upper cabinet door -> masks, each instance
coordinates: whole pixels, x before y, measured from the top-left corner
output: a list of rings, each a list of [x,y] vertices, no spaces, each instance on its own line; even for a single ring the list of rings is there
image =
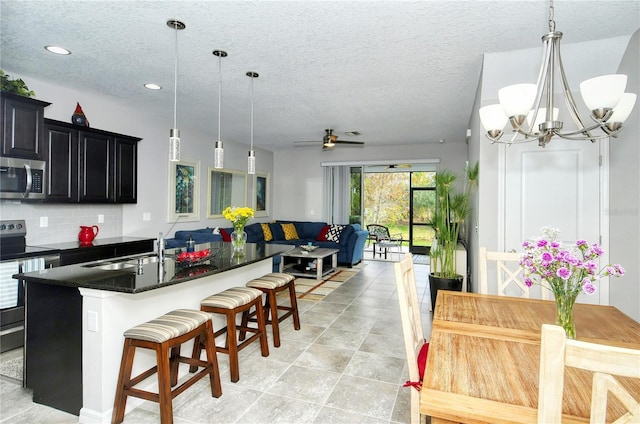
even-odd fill
[[[23,158],[40,160],[44,160],[43,143],[43,129],[44,109],[49,103],[33,99],[6,93],[2,93],[1,105],[2,147],[2,156]]]
[[[45,136],[44,149],[47,165],[47,188],[46,193],[48,202],[78,202],[78,170],[79,166],[78,143],[78,131],[68,125],[63,125],[49,120],[45,120],[44,129]]]
[[[113,201],[113,191],[111,186],[113,179],[113,165],[114,145],[115,137],[99,133],[95,133],[88,131],[79,131],[80,151],[80,172],[79,179],[80,187],[79,198],[81,202],[109,202]]]

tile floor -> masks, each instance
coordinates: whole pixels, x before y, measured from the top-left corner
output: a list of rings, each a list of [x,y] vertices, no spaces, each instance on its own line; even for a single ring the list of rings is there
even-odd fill
[[[318,302],[299,301],[302,329],[294,332],[290,319],[283,322],[281,332],[282,346],[275,349],[270,338],[270,356],[261,357],[257,343],[241,351],[240,382],[230,383],[227,356],[219,353],[223,395],[218,399],[211,397],[207,378],[174,399],[174,422],[182,423],[409,423],[409,389],[401,386],[408,379],[395,283],[393,263],[367,260],[362,271]],[[31,402],[31,391],[22,388],[20,382],[0,375],[0,423],[78,423],[78,417]],[[430,335],[431,319],[428,285],[428,265],[417,264],[415,268],[418,292],[422,302],[423,322],[426,338]],[[156,403],[146,402],[125,416],[125,423],[153,423],[160,422]],[[20,352],[6,352],[0,359],[5,360]]]

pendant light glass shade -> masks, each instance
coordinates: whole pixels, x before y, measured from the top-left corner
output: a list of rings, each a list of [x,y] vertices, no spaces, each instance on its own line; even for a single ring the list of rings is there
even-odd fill
[[[169,160],[173,162],[180,161],[180,130],[176,128],[172,128],[170,131],[170,137]]]
[[[245,74],[251,78],[251,126],[250,145],[250,149],[248,153],[248,174],[252,175],[255,174],[256,155],[253,149],[254,122],[254,88],[253,83],[255,78],[256,78],[260,75],[254,71],[250,71]]]
[[[248,174],[255,174],[255,162],[256,158],[255,155],[255,151],[251,150],[248,153]]]
[[[221,139],[221,97],[222,85],[221,62],[221,58],[228,56],[227,52],[220,50],[215,50],[211,53],[218,57],[218,70],[219,74],[218,89],[218,138],[214,146],[214,168],[218,169],[222,169],[224,166],[224,152],[223,143]]]
[[[167,21],[167,26],[175,30],[175,51],[174,74],[174,105],[173,128],[170,129],[169,146],[169,161],[175,162],[180,161],[180,131],[177,127],[177,90],[178,68],[178,31],[186,28],[186,25],[180,21],[175,19],[171,19]]]
[[[215,142],[214,155],[214,168],[220,169],[223,168],[224,154],[223,146],[223,142],[219,140]]]

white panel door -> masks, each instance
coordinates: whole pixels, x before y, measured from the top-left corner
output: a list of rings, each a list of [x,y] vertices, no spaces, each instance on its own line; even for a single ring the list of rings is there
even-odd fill
[[[563,245],[572,244],[579,239],[585,239],[590,243],[599,241],[601,232],[601,185],[600,147],[599,143],[571,141],[555,139],[544,148],[539,147],[536,142],[514,145],[507,147],[503,146],[504,170],[503,176],[504,198],[504,246],[506,251],[512,250],[522,251],[522,241],[542,235],[540,230],[544,225],[560,229]],[[599,288],[598,292],[589,296],[582,293],[578,298],[578,302],[600,304],[600,293],[608,293],[608,286]],[[605,304],[608,300],[608,296],[602,299]],[[609,284],[604,280],[600,285]]]

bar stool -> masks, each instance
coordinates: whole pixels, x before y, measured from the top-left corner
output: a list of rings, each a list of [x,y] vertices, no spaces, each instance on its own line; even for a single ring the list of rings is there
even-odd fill
[[[262,356],[268,356],[269,354],[264,315],[262,307],[262,291],[246,287],[233,287],[222,292],[208,297],[201,301],[201,310],[212,313],[221,314],[226,316],[227,325],[214,333],[214,338],[226,333],[225,347],[216,346],[217,351],[228,354],[229,358],[231,381],[236,383],[239,379],[239,369],[238,352],[254,341],[260,340],[261,352]],[[257,327],[250,327],[246,324],[236,325],[236,314],[250,311],[251,307],[255,308]],[[244,333],[249,332],[255,334],[238,344],[237,335],[238,330]],[[193,357],[199,357],[202,347],[202,343],[194,345]]]
[[[188,309],[178,309],[155,319],[128,329],[124,334],[125,339],[115,398],[112,420],[112,424],[123,423],[127,397],[132,396],[159,403],[161,423],[168,424],[173,422],[172,399],[184,391],[205,376],[209,376],[212,396],[218,398],[222,393],[211,318],[209,313]],[[132,379],[131,375],[136,347],[154,350],[156,354],[157,364]],[[195,357],[191,358],[180,356],[180,346],[192,338],[197,345],[205,344],[207,362]],[[173,390],[171,388],[177,384],[179,363],[189,363],[196,371],[198,367],[203,369]],[[155,373],[158,373],[158,393],[150,392],[133,387]]]
[[[279,323],[290,316],[293,316],[294,329],[299,331],[300,325],[294,281],[294,276],[284,273],[270,273],[250,281],[245,286],[260,290],[266,294],[264,306],[265,323],[272,325],[274,344],[275,348],[280,346]],[[277,304],[277,294],[285,290],[289,291],[290,306],[280,305]],[[242,324],[245,325],[250,321],[255,321],[255,313],[244,312]],[[278,316],[278,310],[287,311],[283,314]],[[244,339],[244,334],[241,330],[240,337],[240,341]]]

